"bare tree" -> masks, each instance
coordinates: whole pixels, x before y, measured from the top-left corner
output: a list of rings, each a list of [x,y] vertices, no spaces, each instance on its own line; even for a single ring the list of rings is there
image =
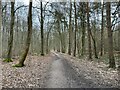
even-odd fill
[[[109,67],[111,68],[115,68],[115,62],[113,50],[113,36],[111,28],[111,4],[112,3],[108,2],[106,4],[106,17],[107,23],[108,37],[108,47],[109,61]]]
[[[28,17],[28,32],[26,41],[25,46],[25,48],[21,58],[19,61],[19,64],[16,64],[15,67],[23,67],[24,66],[24,62],[28,53],[31,40],[32,32],[32,0],[30,0],[29,6]]]
[[[43,24],[43,12],[42,1],[41,4],[41,55],[44,56],[44,37]]]

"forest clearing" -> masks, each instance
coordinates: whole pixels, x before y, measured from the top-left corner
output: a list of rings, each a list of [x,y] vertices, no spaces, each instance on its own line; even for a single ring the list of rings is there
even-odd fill
[[[83,2],[78,0],[67,0],[62,2],[58,0],[53,2],[49,1],[33,0],[26,0],[22,1],[18,0],[11,0],[5,1],[1,0],[0,3],[0,67],[0,87],[4,90],[9,90],[13,88],[26,90],[29,89],[31,90],[43,88],[47,89],[50,88],[60,88],[64,89],[77,88],[83,90],[98,90],[120,90],[120,1],[110,1],[112,2],[102,0],[100,1],[87,1]]]

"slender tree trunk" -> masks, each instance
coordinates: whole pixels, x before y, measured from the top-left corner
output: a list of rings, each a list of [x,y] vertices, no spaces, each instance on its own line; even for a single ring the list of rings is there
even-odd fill
[[[43,24],[43,13],[42,2],[41,3],[41,55],[44,56],[44,37]]]
[[[22,32],[21,30],[22,34],[21,39],[21,45],[22,43],[21,48],[23,47],[24,37],[24,33],[25,27],[24,26],[25,22],[23,20],[22,22]]]
[[[11,2],[11,15],[10,28],[10,35],[8,41],[8,48],[7,57],[5,61],[9,62],[13,61],[11,59],[12,54],[13,40],[13,36],[14,22],[15,18],[14,7],[15,2]]]
[[[2,57],[2,9],[1,0],[0,2],[0,49],[1,47],[0,53],[0,57]]]
[[[49,50],[49,31],[47,34],[46,45],[46,54],[48,54]]]
[[[2,7],[1,0],[0,1],[0,58],[2,58]],[[2,78],[0,78],[0,89],[2,89]],[[2,77],[2,67],[0,69],[0,77]],[[2,66],[2,62],[1,64],[0,62],[0,66]]]
[[[98,58],[97,50],[95,36],[94,38],[91,31],[90,33],[91,37],[93,41],[94,51],[95,58],[99,59]]]
[[[65,31],[66,31],[65,18],[64,19],[64,32],[62,33],[63,35],[63,53],[67,52],[66,51],[66,37],[65,39],[66,35],[65,37],[66,33]]]
[[[81,25],[82,23],[81,27],[82,25],[82,45],[81,56],[83,56],[85,51],[85,15],[84,6],[84,2],[82,2],[82,20]]]
[[[65,45],[63,33],[61,35],[61,52],[64,53],[65,53]]]
[[[101,32],[101,50],[100,48],[101,51],[100,56],[103,56],[103,46],[104,48],[103,43],[103,38],[104,34],[103,36],[104,32],[103,33],[104,29],[104,3],[103,3],[102,7],[101,11],[102,9],[102,19]]]
[[[78,58],[80,58],[81,54],[80,55],[81,51],[80,53],[81,48],[80,43],[80,35],[81,37],[80,32],[78,28],[77,32],[78,31],[76,35],[76,42],[77,42],[76,46],[76,50],[77,54],[76,52]],[[79,27],[79,21],[77,19],[77,24]]]
[[[59,49],[60,49],[59,51],[58,49],[59,53],[61,49],[61,53],[62,52],[64,52],[63,48],[64,50],[63,45],[64,47],[63,43],[63,39],[62,34],[60,30],[60,21],[58,17],[57,23],[58,29],[57,28],[59,35],[60,44],[59,47],[60,45]]]
[[[94,49],[95,58],[98,59],[97,49],[96,45],[96,41],[94,40],[93,39]]]
[[[119,24],[118,36],[118,49],[120,52],[120,26]]]
[[[118,38],[118,49],[119,47],[118,57],[120,58],[120,25],[119,25]],[[118,62],[118,67],[120,72],[120,60]],[[120,17],[120,16],[119,15],[119,17]]]
[[[74,41],[74,50],[73,55],[76,56],[76,43],[77,45],[76,39],[77,27],[77,21],[76,8],[76,2],[74,2],[75,15],[75,32],[74,36],[75,34]]]
[[[89,3],[87,1],[87,24],[88,36],[88,43],[89,55],[89,59],[91,60],[92,59],[92,55],[91,44],[91,38],[90,34],[91,32],[90,25],[89,16],[90,18],[89,11]]]
[[[106,17],[107,23],[108,37],[108,47],[109,61],[109,67],[111,68],[115,68],[115,61],[113,51],[113,37],[111,27],[111,4],[112,3],[108,2],[106,4]]]
[[[94,54],[95,58],[99,59],[98,58],[97,50],[96,37],[96,25],[95,27],[96,23],[96,17],[94,17],[95,22],[94,25],[95,23],[94,28],[94,36],[93,36],[91,31],[90,30],[91,37],[93,41],[93,45],[94,49],[93,47],[94,51]],[[95,16],[95,13],[94,14]]]
[[[72,33],[71,29],[72,31],[71,23],[71,19],[72,7],[72,3],[70,1],[70,9],[69,22],[69,45],[68,50],[68,54],[71,55],[71,31]]]
[[[2,42],[2,49],[0,50],[4,51],[5,50],[4,47],[8,45],[7,44],[8,41],[5,43],[3,43],[6,39],[8,39],[8,34],[7,36],[6,38],[5,36],[7,35],[4,35],[9,33],[7,33],[6,29],[7,30],[6,20],[7,10],[7,3],[6,6],[4,9],[4,14],[2,11],[2,14],[0,14],[2,18],[2,28],[1,32],[2,32],[1,36],[2,40],[1,42]],[[5,56],[4,52],[1,53],[3,54],[2,57],[5,58],[6,54]],[[8,49],[8,48],[7,47],[7,49]]]
[[[15,35],[14,39],[16,39],[13,46],[15,46],[14,50],[14,52],[15,50],[14,55],[17,55],[18,57],[18,53],[19,49],[18,49],[20,44],[19,41],[19,29],[18,31],[19,27],[19,24],[18,26],[19,22],[19,18],[17,17],[19,17],[17,13],[16,18],[17,20],[16,25],[17,23],[16,28]]]
[[[30,0],[29,6],[28,17],[28,32],[25,46],[25,49],[20,60],[19,59],[19,64],[15,66],[21,67],[24,66],[24,62],[28,53],[31,40],[32,32],[32,0]]]
[[[49,49],[49,36],[51,31],[52,25],[49,30],[48,30],[46,42],[46,52],[48,55]]]
[[[80,54],[80,47],[81,49],[80,44],[80,33],[77,33],[77,51],[78,57],[79,59],[81,55]]]

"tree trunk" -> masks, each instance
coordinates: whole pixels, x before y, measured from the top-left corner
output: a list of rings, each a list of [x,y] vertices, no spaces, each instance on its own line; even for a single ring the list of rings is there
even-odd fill
[[[99,59],[98,58],[97,50],[95,36],[94,38],[91,31],[90,33],[91,37],[92,37],[94,49],[94,52],[95,58]],[[94,33],[94,35],[95,35],[95,34]]]
[[[74,13],[75,17],[75,32],[74,36],[75,34],[74,39],[74,49],[73,56],[76,56],[76,42],[77,44],[76,39],[77,27],[77,21],[76,8],[76,2],[74,2],[74,3],[75,15]]]
[[[46,52],[48,55],[49,49],[49,36],[51,31],[52,25],[49,30],[48,30],[46,42]]]
[[[17,13],[16,17],[17,21],[16,19],[16,25],[17,23],[15,30],[16,28],[15,33],[14,39],[15,39],[13,47],[14,45],[15,47],[13,51],[14,51],[14,55],[17,56],[18,56],[19,51],[18,53],[19,49],[18,49],[20,44],[19,41],[19,24],[18,26],[19,22],[19,18],[17,17],[19,17]]]
[[[2,9],[1,0],[0,2],[0,49],[1,47],[0,53],[0,57],[2,57]]]
[[[18,65],[15,66],[21,67],[24,66],[24,62],[28,53],[31,40],[32,32],[32,0],[30,0],[29,6],[28,17],[28,32],[25,46],[25,49],[20,60]]]
[[[92,60],[90,59],[92,59],[92,55],[91,44],[91,39],[90,32],[91,32],[89,19],[90,15],[89,14],[89,3],[87,1],[87,24],[88,36],[88,43],[89,55],[88,59]]]
[[[85,14],[86,16],[84,9],[84,2],[82,2],[82,18],[81,21],[82,19],[81,23],[82,25],[81,24],[82,28],[82,45],[81,56],[83,56],[85,52]]]
[[[111,27],[111,4],[112,3],[108,2],[106,4],[106,17],[107,23],[108,37],[108,47],[109,61],[109,67],[111,68],[115,68],[115,61],[113,51],[113,37]]]
[[[61,49],[62,53],[65,53],[65,45],[64,36],[62,32],[61,37]]]
[[[103,56],[103,46],[104,48],[103,43],[103,37],[104,31],[103,33],[104,27],[104,14],[103,16],[104,12],[104,3],[103,3],[102,7],[101,11],[102,9],[102,19],[101,32],[101,50],[100,48],[101,51],[100,56]]]
[[[70,9],[69,22],[69,45],[68,50],[68,54],[71,55],[71,29],[72,31],[71,23],[71,19],[72,7],[72,3],[70,1]]]
[[[64,51],[63,39],[62,34],[60,30],[61,30],[60,25],[60,21],[58,17],[57,24],[58,29],[57,29],[59,36],[59,38],[60,42],[59,40],[60,45],[59,49],[60,47],[62,54]],[[59,52],[61,51],[59,50],[58,50]]]
[[[64,32],[62,33],[63,35],[63,53],[67,52],[66,51],[66,37],[65,39],[66,35],[66,31],[65,33],[66,30],[65,19],[64,17]]]
[[[44,56],[44,37],[43,24],[43,13],[42,2],[41,3],[41,55]]]
[[[11,58],[12,54],[13,40],[13,36],[14,22],[15,18],[14,7],[15,2],[11,2],[11,15],[10,28],[10,35],[8,41],[8,48],[7,57],[5,61],[7,62],[11,62],[12,61]]]
[[[96,24],[96,17],[94,17],[95,23],[94,22],[95,25],[93,25],[94,32],[94,36],[93,36],[91,31],[90,30],[91,37],[93,41],[93,45],[94,49],[93,47],[94,51],[94,54],[95,58],[99,59],[98,58],[97,50],[96,37],[96,26],[95,27]],[[95,13],[94,14],[95,16]]]
[[[118,57],[120,58],[120,25],[119,25],[118,38],[118,50],[119,48]],[[120,72],[120,60],[118,62],[118,67]]]
[[[6,4],[6,7],[4,7],[4,12],[1,13],[1,17],[2,17],[2,29],[1,32],[2,34],[1,34],[1,37],[2,39],[1,39],[2,41],[1,42],[2,42],[2,48],[1,48],[1,51],[3,51],[6,50],[4,49],[4,46],[7,46],[7,43],[8,41],[5,41],[6,39],[8,39],[8,35],[7,35],[7,37],[5,37],[6,35],[5,34],[8,34],[8,32],[7,32],[8,30],[7,30],[7,24],[6,23],[7,20],[6,20],[6,15],[7,15],[7,4]],[[2,52],[2,57],[5,58],[6,55],[4,53],[4,52]],[[6,43],[3,43],[5,41]],[[3,9],[3,8],[2,8]],[[7,31],[6,30],[7,30]],[[5,37],[5,38],[4,37]]]
[[[47,34],[46,45],[46,54],[48,54],[49,50],[49,31]]]
[[[118,49],[120,52],[120,23],[119,25],[118,36]]]

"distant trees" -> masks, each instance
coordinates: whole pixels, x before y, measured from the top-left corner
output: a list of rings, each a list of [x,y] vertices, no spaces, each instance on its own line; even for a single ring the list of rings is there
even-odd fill
[[[108,9],[108,3],[104,3],[102,4],[95,2],[97,3],[81,2],[55,2],[43,4],[43,2],[39,1],[40,3],[36,4],[35,6],[31,6],[32,3],[30,3],[28,8],[27,8],[28,6],[20,5],[19,7],[15,7],[17,6],[15,2],[11,2],[11,7],[9,10],[9,3],[3,3],[2,9],[3,31],[2,29],[3,36],[3,40],[2,38],[3,44],[3,49],[2,47],[3,53],[3,55],[7,56],[5,60],[6,61],[12,61],[10,57],[19,56],[22,52],[22,55],[20,59],[19,66],[24,66],[24,62],[28,53],[29,50],[30,52],[29,54],[35,55],[39,55],[44,56],[44,55],[49,53],[52,49],[59,52],[66,53],[66,52],[70,55],[72,55],[80,58],[82,56],[86,57],[88,54],[88,59],[91,60],[95,60],[91,58],[98,58],[106,57],[109,53],[110,67],[114,68],[115,64],[114,51],[119,50],[119,37],[120,31],[116,30],[117,24],[115,24],[114,31],[112,25],[114,25],[114,22],[110,23],[111,19],[111,15],[110,11],[112,7],[112,5],[116,5],[117,4],[112,4],[110,9],[109,7]],[[26,10],[24,9],[28,9],[29,9],[28,20],[27,19]],[[23,52],[19,49],[23,47],[24,46],[25,47]],[[32,7],[33,9],[33,16],[31,15],[32,11]],[[108,37],[106,37],[107,31],[108,33]],[[109,40],[109,43],[105,42]],[[113,20],[117,18],[112,17],[114,19]],[[33,23],[33,27],[32,28],[32,23]],[[104,26],[107,24],[107,27]],[[16,10],[13,8],[17,8]],[[37,19],[36,17],[38,17],[38,21]],[[104,6],[106,5],[106,8]],[[98,17],[101,16],[101,18]],[[106,19],[105,17],[106,14]],[[33,18],[33,22],[32,21]]]
[[[115,61],[113,51],[113,37],[111,27],[111,4],[112,3],[108,2],[106,4],[106,17],[107,23],[108,37],[108,48],[109,62],[109,67],[111,68],[115,68]]]
[[[46,53],[47,55],[50,51],[49,48],[50,50],[49,43],[50,33],[51,33],[53,25],[50,26],[48,25],[49,26],[46,39]],[[49,22],[48,21],[48,23],[49,23]]]

